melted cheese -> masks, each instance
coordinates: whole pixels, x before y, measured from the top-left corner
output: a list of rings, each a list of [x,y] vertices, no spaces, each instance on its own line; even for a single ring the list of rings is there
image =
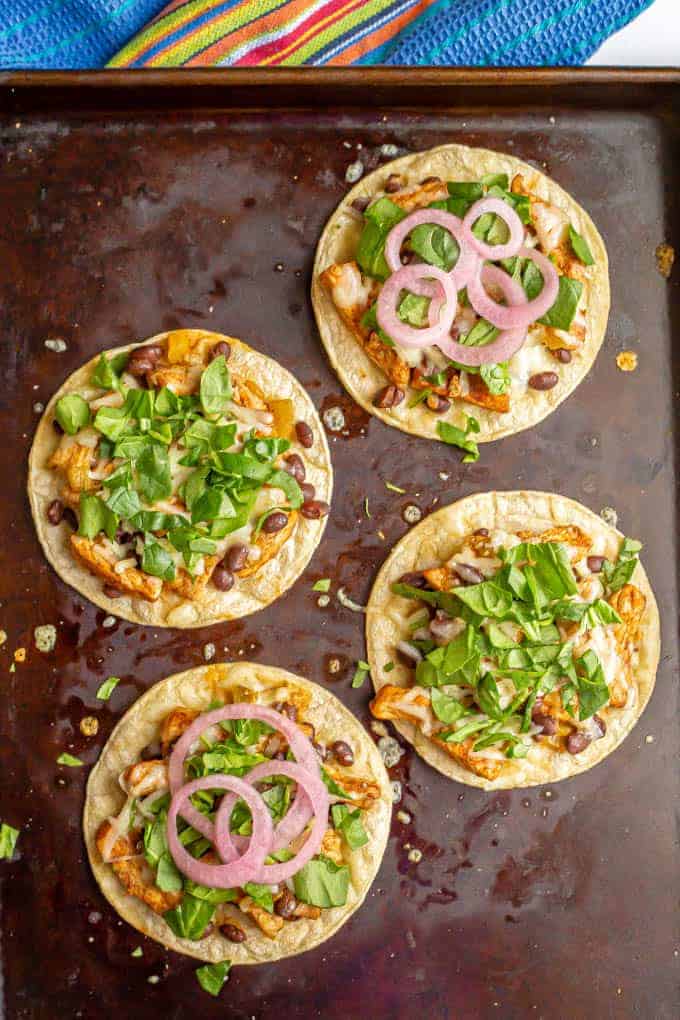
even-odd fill
[[[611,684],[622,675],[622,665],[613,631],[610,627],[598,626],[587,633],[585,643],[579,646],[577,657],[581,656],[587,649],[591,649],[597,655],[602,667],[606,682]]]
[[[535,374],[546,371],[554,371],[555,367],[554,361],[536,335],[530,331],[528,337],[521,349],[509,360],[509,372],[511,379],[512,389],[522,392],[527,389],[529,379]]]

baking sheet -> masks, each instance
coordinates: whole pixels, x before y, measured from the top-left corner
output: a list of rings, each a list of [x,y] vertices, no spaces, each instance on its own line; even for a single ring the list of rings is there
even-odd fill
[[[22,829],[16,861],[0,863],[4,1015],[13,1018],[190,1016],[245,1018],[410,1018],[675,1017],[679,1009],[678,847],[673,815],[678,793],[677,515],[676,488],[678,361],[671,342],[680,329],[680,272],[665,282],[655,268],[654,247],[679,238],[680,76],[674,72],[353,72],[263,74],[0,75],[0,476],[3,480],[0,624],[9,637],[0,651],[0,818]],[[369,689],[350,689],[354,662],[364,657],[363,618],[336,604],[319,610],[311,586],[321,576],[365,603],[375,571],[407,526],[400,515],[409,502],[427,512],[469,492],[516,487],[555,489],[597,510],[613,505],[623,531],[645,541],[644,558],[662,613],[663,647],[657,690],[636,729],[617,752],[589,773],[555,786],[491,795],[447,781],[406,750],[392,777],[401,781],[408,824],[395,818],[385,860],[366,904],[332,941],[306,955],[272,966],[234,970],[218,1001],[200,991],[193,975],[196,963],[165,951],[122,923],[100,896],[88,868],[79,827],[87,769],[59,768],[54,760],[65,749],[92,765],[119,715],[157,679],[203,661],[203,644],[214,641],[220,659],[246,657],[283,666],[328,686],[367,724]],[[33,408],[95,351],[173,328],[202,326],[242,337],[295,372],[320,409],[343,407],[348,428],[330,439],[337,488],[327,533],[309,568],[287,596],[250,619],[186,634],[113,624],[59,581],[41,557],[23,491],[26,457],[38,414]],[[561,408],[533,431],[484,447],[478,464],[461,465],[458,452],[387,429],[347,399],[322,355],[308,298],[312,258],[321,228],[347,187],[344,172],[357,158],[374,168],[386,143],[404,153],[448,141],[505,149],[544,168],[590,211],[608,243],[612,266],[612,315],[602,354],[584,383]],[[45,622],[58,625],[57,649],[47,656],[34,648],[33,628]],[[638,371],[622,375],[614,359],[625,348],[639,353]],[[122,678],[109,702],[96,701],[97,686],[110,674]],[[96,738],[82,737],[78,722],[88,714],[100,720]],[[13,651],[27,647],[27,661],[9,672]],[[44,347],[50,337],[67,341],[63,354]],[[343,662],[339,676],[327,671],[332,656]],[[424,853],[418,865],[407,860],[410,846]],[[385,488],[387,480],[407,491],[403,497]]]

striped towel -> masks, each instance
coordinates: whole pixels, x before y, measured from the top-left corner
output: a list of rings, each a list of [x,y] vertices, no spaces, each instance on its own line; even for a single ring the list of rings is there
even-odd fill
[[[0,1],[0,68],[60,68],[168,66],[266,66],[376,64],[413,65],[571,65],[583,63],[607,37],[630,21],[654,0],[171,0],[15,0]]]

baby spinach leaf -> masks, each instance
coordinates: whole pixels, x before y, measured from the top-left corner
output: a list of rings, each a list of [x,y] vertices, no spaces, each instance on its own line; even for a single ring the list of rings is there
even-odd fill
[[[92,373],[90,379],[91,385],[107,390],[118,390],[120,387],[120,376],[124,370],[127,364],[129,356],[127,352],[122,352],[109,359],[102,353],[95,368]]]
[[[559,279],[559,285],[558,296],[550,309],[538,322],[544,325],[557,329],[568,331],[576,313],[583,289],[583,283],[563,275]]]
[[[302,506],[304,500],[301,488],[295,478],[287,472],[282,470],[276,470],[270,476],[268,480],[268,485],[273,488],[281,489],[284,493],[289,504],[292,509],[297,509]]]
[[[500,395],[507,392],[510,388],[511,380],[507,361],[495,364],[485,364],[480,366],[480,374],[489,391],[493,395]]]
[[[233,395],[229,370],[224,356],[220,355],[212,361],[202,374],[200,384],[200,401],[204,412],[209,415],[222,414]]]
[[[570,225],[569,230],[569,236],[572,248],[575,254],[580,261],[587,266],[593,265],[595,261],[588,244],[584,237],[581,235]]]
[[[177,892],[182,890],[183,886],[182,877],[175,864],[169,852],[166,852],[159,858],[155,881],[159,889],[168,892]]]
[[[207,992],[214,997],[218,996],[227,978],[231,965],[230,961],[227,960],[216,963],[203,965],[196,970],[196,975],[198,982],[203,990]]]
[[[642,548],[642,543],[625,537],[620,548],[618,557],[615,564],[608,560],[604,562],[602,572],[604,581],[608,591],[612,593],[619,590],[630,581],[638,562],[638,554]]]
[[[455,239],[449,231],[437,224],[421,223],[411,231],[408,244],[410,249],[425,262],[448,272],[453,268],[457,261],[459,254],[459,247]]]
[[[429,321],[428,312],[430,302],[429,298],[406,292],[398,305],[397,312],[400,320],[416,328],[420,328],[428,325]]]
[[[129,429],[129,420],[128,416],[123,408],[105,407],[101,407],[97,412],[93,423],[95,428],[113,442],[118,442],[121,438]]]
[[[337,906],[343,906],[346,902],[349,883],[349,868],[345,865],[337,865],[331,860],[321,855],[311,860],[293,876],[295,894],[299,900],[311,905],[326,908]]]
[[[493,617],[501,619],[506,617],[512,605],[512,597],[511,593],[500,587],[493,579],[473,585],[455,588],[453,592],[464,604],[481,617]]]
[[[205,900],[199,899],[185,892],[180,903],[173,909],[163,914],[164,919],[176,936],[180,938],[184,938],[195,941],[201,938],[215,911],[215,906]]]
[[[57,402],[55,409],[55,416],[58,423],[68,435],[75,435],[82,428],[88,425],[90,421],[90,409],[86,401],[78,394],[63,395]]]
[[[5,859],[9,860],[13,857],[17,841],[21,831],[8,824],[3,822],[0,826],[0,860]]]
[[[359,808],[352,810],[345,804],[333,804],[331,811],[333,824],[343,837],[352,851],[359,849],[368,843],[369,839],[361,821]]]
[[[357,246],[356,259],[357,263],[364,273],[377,279],[384,280],[391,274],[384,257],[384,247],[387,236],[393,227],[408,214],[387,197],[381,197],[366,210],[364,227]]]
[[[185,877],[184,884],[185,891],[197,899],[203,900],[212,904],[217,904],[227,902],[234,902],[238,900],[239,894],[236,889],[221,889],[203,886],[195,883],[189,879]]]
[[[108,538],[113,540],[118,526],[118,517],[104,502],[100,497],[91,493],[80,493],[80,516],[78,534],[89,539],[94,539],[99,532],[104,531]]]
[[[474,462],[479,459],[479,450],[475,441],[469,438],[471,434],[479,432],[480,428],[478,420],[471,416],[466,416],[466,425],[464,430],[443,421],[437,421],[437,432],[441,440],[447,444],[457,446],[467,452],[462,459],[463,463]]]
[[[172,481],[170,463],[167,449],[155,443],[149,443],[138,458],[136,464],[139,490],[146,501],[152,503],[161,500],[169,499],[172,494]]]
[[[252,898],[255,903],[269,913],[273,913],[273,895],[270,886],[257,884],[258,883],[249,882],[244,885],[245,892]]]
[[[129,519],[141,511],[141,504],[137,491],[120,486],[115,488],[106,499],[106,504],[111,511],[122,519]]]
[[[500,331],[485,319],[480,318],[469,331],[469,332],[460,338],[460,343],[466,346],[485,346],[497,338]]]
[[[168,581],[174,580],[176,575],[175,565],[172,557],[163,546],[147,533],[145,539],[142,560],[142,570],[149,575],[158,577]]]
[[[456,721],[467,713],[465,706],[457,699],[442,692],[436,687],[432,686],[430,690],[431,704],[434,715],[442,722],[446,724],[450,724]]]
[[[120,678],[113,676],[109,676],[99,687],[96,693],[97,699],[105,701],[108,701],[115,688],[120,681]]]
[[[576,670],[579,706],[579,719],[584,720],[592,716],[609,701],[609,690],[599,658],[592,649],[588,649],[581,658],[576,661]]]

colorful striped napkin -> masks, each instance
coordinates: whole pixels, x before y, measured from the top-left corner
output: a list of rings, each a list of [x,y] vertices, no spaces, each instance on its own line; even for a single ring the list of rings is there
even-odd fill
[[[654,0],[173,0],[169,4],[161,0],[0,0],[0,68],[62,68],[167,66],[263,66],[381,64],[410,65],[570,65],[583,63],[607,37],[630,21]]]

